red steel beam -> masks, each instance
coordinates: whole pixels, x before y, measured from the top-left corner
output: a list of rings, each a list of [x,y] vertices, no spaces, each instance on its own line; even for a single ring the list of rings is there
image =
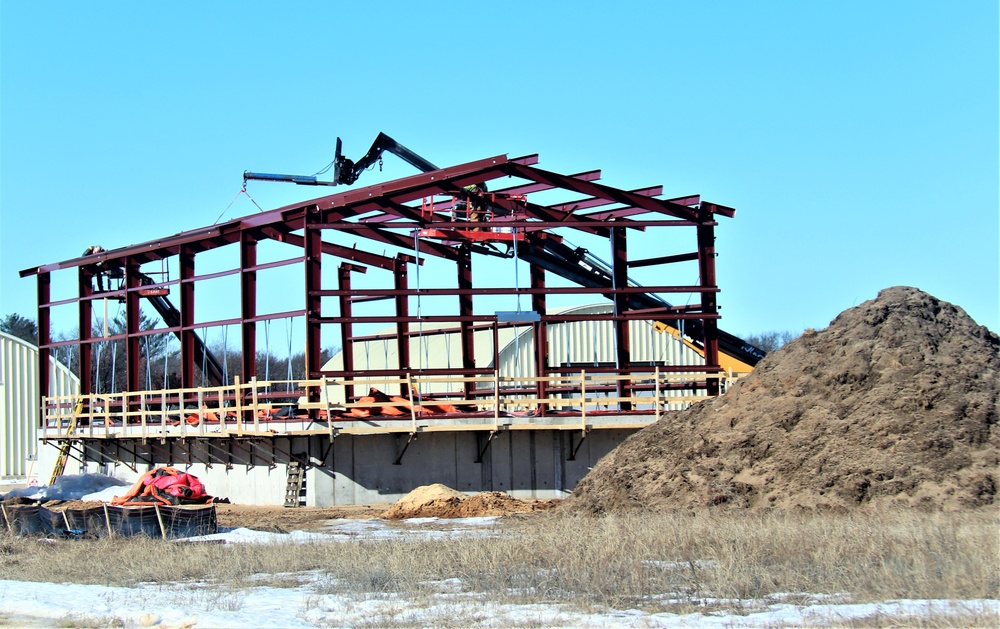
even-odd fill
[[[718,334],[717,313],[716,290],[702,293],[702,301],[704,316],[703,324],[705,364],[706,370],[717,370],[721,369],[719,359]],[[697,229],[697,236],[699,255],[699,273],[703,289],[716,289],[715,244],[714,228],[710,225],[700,225]],[[708,395],[717,396],[720,392],[719,382],[718,378],[709,378],[708,383]]]
[[[471,246],[465,245],[459,249],[460,256],[457,261],[457,285],[460,292],[457,294],[459,302],[459,315],[463,318],[474,316],[474,306],[473,301],[474,289],[472,270]],[[463,320],[459,322],[460,332],[460,340],[463,359],[463,370],[475,369],[475,354],[474,327],[471,321]],[[466,397],[470,396],[474,387],[472,382],[466,382],[464,388]]]
[[[545,170],[514,164],[504,164],[502,170],[508,174],[535,181],[551,183],[557,187],[570,190],[593,197],[605,198],[624,205],[641,207],[653,212],[670,215],[683,219],[697,221],[703,220],[699,213],[688,207],[666,201],[658,200],[595,183],[576,180]]]
[[[93,277],[87,267],[78,267],[78,282],[80,299],[78,308],[79,346],[79,366],[80,390],[81,394],[86,395],[93,392],[92,365],[93,352],[91,343],[93,323],[92,304],[90,299],[93,294]]]
[[[188,245],[182,245],[179,254],[180,303],[179,308],[181,323],[181,376],[182,388],[190,389],[195,387],[195,357],[196,333],[194,329],[195,295],[195,254]]]
[[[581,210],[608,205],[615,202],[604,198],[589,197],[581,200],[548,205],[550,208],[568,212],[575,212]],[[620,215],[625,216],[642,213],[647,213],[648,211],[640,208],[629,207],[605,212],[586,213],[580,215],[599,220],[605,220],[610,217]],[[629,191],[643,196],[654,197],[660,195],[663,190],[662,186],[653,186]],[[631,210],[629,214],[620,214],[626,210]]]
[[[242,372],[243,382],[247,382],[256,376],[256,326],[257,304],[257,240],[249,230],[242,232],[240,244],[241,289],[241,298]]]
[[[408,339],[409,326],[405,319],[409,317],[408,298],[408,269],[406,263],[401,263],[393,276],[394,288],[397,292],[394,302],[396,315],[398,319],[396,326],[396,334],[398,369],[402,371],[410,368],[410,345]],[[403,397],[409,397],[409,392],[405,390],[405,385],[401,385]]]

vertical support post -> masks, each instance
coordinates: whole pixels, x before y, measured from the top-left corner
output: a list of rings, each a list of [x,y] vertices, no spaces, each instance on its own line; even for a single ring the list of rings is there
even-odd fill
[[[306,297],[305,312],[305,379],[314,381],[320,377],[321,363],[321,326],[319,319],[322,315],[320,291],[322,287],[322,229],[311,226],[321,218],[317,206],[311,206],[306,209],[304,217],[304,256]],[[308,402],[317,404],[320,400],[320,392],[317,386],[308,387]]]
[[[242,380],[247,381],[253,379],[256,374],[256,323],[254,319],[257,313],[257,273],[255,269],[257,262],[257,239],[247,231],[241,231],[240,252],[241,284],[241,316]]]
[[[545,284],[545,269],[532,263],[529,268],[531,289],[537,289],[532,295],[532,309],[540,315],[543,319],[533,324],[536,363],[535,368],[537,392],[537,399],[542,400],[546,399],[548,383],[545,379],[548,375],[547,325],[544,319],[546,312],[546,296],[544,292]],[[545,417],[547,410],[547,405],[543,402],[537,406],[537,414]]]
[[[139,264],[131,257],[126,257],[125,262],[126,284],[126,381],[125,390],[130,392],[142,390],[141,377],[143,371],[140,367],[141,348],[140,343],[140,297],[137,290],[141,283],[139,277]],[[123,408],[123,413],[127,410]]]
[[[49,365],[50,359],[51,327],[51,314],[49,306],[51,302],[51,275],[47,273],[39,273],[37,277],[38,333],[38,363],[39,383],[37,404],[40,411],[39,417],[40,421],[39,428],[44,427],[44,418],[46,414],[42,399],[50,394],[50,372]]]
[[[697,228],[697,232],[700,287],[704,289],[717,289],[716,280],[714,222],[710,214],[706,212]],[[702,312],[706,317],[703,321],[706,372],[717,375],[721,370],[719,359],[718,334],[718,323],[714,316],[718,312],[716,292],[701,292]],[[708,395],[717,397],[720,393],[719,377],[708,377],[707,381]]]
[[[613,261],[612,269],[615,291],[613,295],[615,318],[614,325],[616,344],[616,362],[619,379],[617,381],[617,397],[622,398],[631,396],[631,388],[626,379],[620,377],[630,374],[630,366],[631,362],[630,349],[629,322],[621,317],[629,308],[628,294],[620,291],[628,286],[628,266],[626,229],[622,227],[612,227],[611,234]],[[624,411],[631,410],[632,406],[631,401],[620,401],[619,408]]]
[[[195,288],[195,254],[188,245],[183,245],[178,256],[179,267],[180,315],[181,334],[180,363],[181,388],[186,389],[195,388],[195,332],[194,328]],[[185,405],[181,399],[181,409]]]
[[[92,302],[91,298],[93,294],[92,274],[82,265],[79,269],[79,293],[80,299],[78,303],[79,357],[80,394],[87,395],[93,392],[92,347]]]
[[[339,298],[340,316],[346,320],[341,325],[341,342],[343,361],[343,370],[348,373],[347,378],[352,380],[354,372],[353,329],[351,322],[352,314],[352,306],[350,298],[347,292],[351,290],[351,265],[347,263],[341,263],[338,272],[338,290],[343,291]],[[345,385],[345,401],[349,403],[353,401],[354,385]]]
[[[409,316],[408,299],[408,270],[405,257],[400,253],[395,260],[395,265],[393,283],[396,294],[394,298],[397,321],[396,325],[397,367],[400,371],[411,369],[411,360],[409,330],[409,324],[401,319]],[[406,385],[401,385],[401,395],[408,395],[402,387]],[[388,363],[385,368],[389,368]]]
[[[459,296],[460,335],[460,339],[462,358],[462,367],[466,375],[475,368],[475,346],[473,321],[465,319],[474,315],[473,297],[472,293],[462,294],[462,290],[472,291],[473,286],[472,269],[471,246],[464,243],[458,250],[458,255],[456,259]],[[475,383],[467,382],[464,385],[464,392],[467,399],[472,395]]]

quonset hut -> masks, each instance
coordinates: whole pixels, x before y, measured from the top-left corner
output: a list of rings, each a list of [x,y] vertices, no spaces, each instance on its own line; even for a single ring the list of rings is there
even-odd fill
[[[718,217],[733,217],[735,210],[690,196],[662,199],[662,186],[625,190],[599,183],[599,170],[565,175],[537,168],[537,155],[513,158],[501,155],[313,199],[211,226],[21,271],[37,280],[40,361],[67,344],[74,346],[85,366],[109,343],[123,345],[127,376],[119,391],[102,390],[93,368],[80,374],[80,395],[39,396],[40,434],[52,464],[135,477],[154,466],[182,466],[203,479],[212,494],[243,503],[322,506],[393,501],[418,486],[438,482],[466,492],[501,490],[520,498],[564,496],[597,460],[633,432],[672,410],[721,392],[729,379],[752,368],[763,352],[718,328],[715,233]],[[280,381],[261,371],[259,355],[276,320],[305,345],[305,372],[302,378]],[[177,337],[177,382],[157,388],[148,379],[149,337],[165,334]],[[51,327],[57,309],[79,322],[79,338],[54,342]],[[93,324],[109,302],[124,311],[124,329],[111,335]],[[222,350],[240,358],[236,370],[205,342],[238,328],[238,346]],[[53,277],[75,272],[63,294],[55,295]],[[322,347],[340,346],[342,350],[324,365]],[[159,317],[153,329],[141,329],[141,315]],[[48,391],[50,375],[42,370],[37,391]]]

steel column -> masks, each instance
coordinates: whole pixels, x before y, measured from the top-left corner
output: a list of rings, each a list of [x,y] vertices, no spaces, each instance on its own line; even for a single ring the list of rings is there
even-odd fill
[[[39,377],[38,406],[41,410],[39,417],[39,427],[43,427],[45,410],[42,406],[42,397],[50,395],[50,377],[51,373],[49,368],[51,335],[51,314],[49,306],[51,299],[51,274],[43,272],[38,274],[37,286],[38,326],[38,371]]]
[[[408,298],[408,267],[402,256],[397,257],[393,280],[393,284],[395,292],[394,303],[396,314],[396,325],[397,367],[401,372],[411,369],[411,356],[409,338],[409,324],[405,319],[409,317]],[[405,384],[401,384],[402,396],[408,396],[409,392],[405,390]],[[388,363],[384,366],[388,369]]]
[[[537,378],[545,378],[548,374],[548,359],[547,324],[541,320],[533,324],[536,363],[535,368]],[[532,294],[532,310],[544,317],[546,313],[545,274],[545,269],[534,264],[529,264],[530,287],[539,291]],[[537,397],[543,399],[547,396],[548,383],[539,379]],[[543,417],[546,413],[547,406],[541,404],[538,409],[538,414]]]
[[[321,377],[321,324],[318,319],[322,316],[321,306],[322,299],[316,292],[322,288],[322,231],[312,225],[319,217],[318,207],[312,206],[306,209],[303,217],[305,284],[305,338],[306,342],[305,355],[305,375],[309,380]],[[314,387],[309,390],[309,401],[315,403],[320,402],[320,392]]]
[[[180,304],[179,308],[181,331],[180,365],[181,387],[189,389],[195,387],[195,341],[194,320],[195,296],[195,254],[190,245],[181,246],[178,258],[180,281]]]
[[[701,294],[702,306],[702,311],[706,316],[703,320],[704,344],[706,371],[721,371],[719,356],[719,342],[718,325],[716,316],[718,312],[717,304],[714,226],[710,215],[705,217],[705,222],[697,227],[698,253],[700,281],[702,289],[713,289]],[[719,379],[715,378],[708,378],[708,395],[720,395]]]
[[[627,230],[622,227],[613,227],[611,231],[612,255],[613,255],[612,270],[614,286],[615,290],[613,296],[615,315],[620,315],[628,310],[628,294],[619,291],[628,287]],[[629,375],[631,361],[629,327],[628,321],[617,317],[614,322],[616,345],[616,362],[619,375]],[[624,380],[619,380],[617,386],[619,398],[631,394]],[[631,410],[632,406],[630,402],[621,402],[619,407],[623,410]]]
[[[92,275],[85,267],[79,267],[79,292],[80,298],[78,312],[78,323],[80,344],[78,346],[80,389],[81,394],[86,395],[93,392],[93,384],[92,345],[92,302],[91,298],[93,294]]]
[[[257,238],[249,232],[245,230],[241,232],[240,249],[241,284],[241,314],[242,322],[241,327],[242,371],[242,382],[249,382],[256,374],[256,324],[254,318],[257,314],[257,275],[256,270],[252,270],[257,264]]]
[[[343,370],[347,373],[354,373],[354,363],[352,319],[352,306],[350,297],[345,294],[339,298],[340,315],[346,320],[340,324],[341,336],[341,354],[343,358]],[[338,270],[338,288],[345,291],[350,291],[351,283],[350,275],[353,265],[346,263],[341,263]],[[349,403],[353,401],[354,387],[350,385],[345,387],[345,401]]]
[[[473,296],[471,291],[473,287],[471,247],[467,244],[459,248],[459,256],[457,260],[457,285],[460,291],[469,289],[469,293],[460,292],[458,296],[459,303],[460,329],[460,340],[463,369],[468,370],[475,368],[475,357],[474,324],[470,317],[474,314]],[[467,399],[472,393],[475,383],[467,382],[464,388]]]
[[[125,261],[126,284],[127,288],[126,295],[126,380],[125,391],[142,391],[140,360],[141,353],[139,331],[140,333],[140,297],[137,290],[141,284],[139,274],[139,264],[129,256]]]

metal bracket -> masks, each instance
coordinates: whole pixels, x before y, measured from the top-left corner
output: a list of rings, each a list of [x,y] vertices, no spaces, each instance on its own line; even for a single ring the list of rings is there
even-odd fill
[[[325,467],[327,459],[333,447],[333,439],[331,439],[321,455],[321,460]]]
[[[393,465],[401,465],[402,458],[409,446],[417,437],[417,432],[410,432],[406,442],[403,446],[401,451],[398,448],[398,435],[397,438],[397,447],[398,453]]]
[[[474,463],[482,463],[486,451],[490,446],[492,441],[499,432],[495,430],[489,432],[486,441],[481,450],[478,451],[477,456]]]
[[[581,430],[580,433],[580,439],[574,448],[573,443],[573,434],[574,433],[570,432],[570,455],[568,458],[569,461],[576,461],[576,456],[579,450],[587,436],[588,430]]]

